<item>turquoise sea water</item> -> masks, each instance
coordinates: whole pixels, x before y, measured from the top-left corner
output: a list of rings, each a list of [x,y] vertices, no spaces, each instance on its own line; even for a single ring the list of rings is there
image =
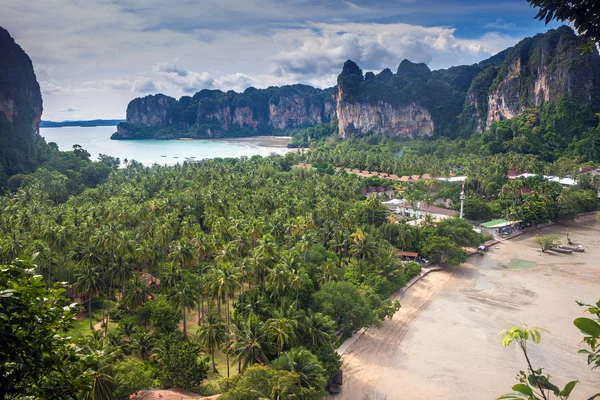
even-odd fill
[[[55,142],[61,150],[72,150],[73,144],[79,144],[90,153],[94,161],[100,153],[123,159],[135,160],[149,166],[154,163],[171,165],[184,162],[186,158],[195,157],[194,160],[201,160],[206,158],[251,156],[256,155],[266,156],[272,153],[285,154],[291,150],[287,148],[262,145],[260,138],[254,138],[223,140],[138,140],[134,141],[114,140],[110,139],[111,134],[116,131],[116,127],[63,127],[59,128],[40,128],[40,134],[49,142]]]

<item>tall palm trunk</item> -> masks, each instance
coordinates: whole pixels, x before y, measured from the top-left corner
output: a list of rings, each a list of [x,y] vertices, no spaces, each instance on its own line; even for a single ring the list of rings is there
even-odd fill
[[[186,310],[184,305],[183,308],[183,336],[184,340],[187,340],[187,334],[186,317]]]
[[[92,298],[91,294],[89,295],[88,304],[88,312],[89,316],[90,330],[93,330],[92,317],[92,306],[91,302]]]
[[[198,297],[198,326],[200,326],[200,320],[202,316],[201,302],[202,298],[202,294],[199,294]]]

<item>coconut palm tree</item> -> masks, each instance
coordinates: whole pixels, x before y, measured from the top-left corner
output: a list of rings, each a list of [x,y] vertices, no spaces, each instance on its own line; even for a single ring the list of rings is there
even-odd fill
[[[143,281],[137,272],[133,277],[133,278],[129,280],[122,295],[122,300],[123,304],[128,310],[132,311],[136,311],[140,309],[144,304],[148,300],[149,292],[146,282]]]
[[[203,322],[198,331],[198,342],[205,350],[211,354],[212,362],[213,372],[218,374],[218,370],[216,368],[214,354],[227,341],[227,327],[217,313],[211,311],[204,317]]]
[[[181,310],[183,319],[183,336],[184,340],[187,340],[187,318],[186,320],[187,311],[193,310],[197,303],[198,296],[197,292],[198,288],[193,284],[192,280],[188,274],[183,273],[179,282],[170,290],[169,299],[172,305],[177,309]]]
[[[140,355],[143,361],[146,361],[153,348],[154,342],[152,338],[147,331],[143,330],[136,330],[131,337],[131,348]]]
[[[300,326],[304,338],[304,342],[312,346],[320,346],[331,342],[331,338],[335,331],[335,323],[329,317],[317,312],[314,312],[309,309],[306,314]]]
[[[310,389],[323,390],[326,384],[326,380],[324,376],[324,369],[316,356],[306,349],[302,347],[296,347],[284,352],[273,364],[274,368],[299,374],[301,386]]]
[[[267,321],[267,331],[269,336],[277,345],[278,358],[279,357],[285,345],[292,344],[297,340],[295,332],[299,322],[283,317],[280,318],[272,318]]]
[[[92,317],[92,297],[99,294],[103,287],[103,283],[96,268],[90,265],[85,265],[76,276],[76,282],[75,287],[79,292],[84,293],[88,296],[88,311],[90,326],[90,330],[93,330]]]
[[[259,363],[264,363],[268,365],[269,361],[266,354],[272,350],[272,345],[269,339],[267,325],[254,315],[250,315],[246,320],[235,321],[233,326],[232,339],[228,349],[238,363],[239,372],[243,372],[247,367]]]

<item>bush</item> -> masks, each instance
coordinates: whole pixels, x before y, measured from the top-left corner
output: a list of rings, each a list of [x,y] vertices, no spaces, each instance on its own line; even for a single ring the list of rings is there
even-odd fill
[[[128,360],[116,363],[112,368],[112,376],[114,381],[115,387],[112,398],[119,400],[127,400],[131,394],[140,390],[153,388],[158,386],[158,381],[153,378],[153,370],[147,363],[138,360],[128,359]]]
[[[414,277],[420,274],[421,270],[421,265],[413,261],[409,261],[411,262],[405,262],[404,264],[404,268],[407,282],[411,280]]]
[[[539,245],[542,251],[542,252],[546,252],[548,250],[561,244],[559,236],[555,235],[541,235],[543,236],[538,236],[535,238],[535,242]]]

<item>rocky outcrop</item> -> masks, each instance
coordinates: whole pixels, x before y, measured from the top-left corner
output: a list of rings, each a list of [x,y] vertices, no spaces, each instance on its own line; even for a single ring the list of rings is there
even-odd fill
[[[6,30],[0,27],[0,150],[0,181],[3,174],[10,175],[22,172],[31,172],[36,165],[37,159],[38,143],[44,143],[39,134],[39,126],[43,109],[40,88],[36,78],[30,58],[14,40]]]
[[[303,85],[294,85],[264,89],[249,88],[241,94],[231,91],[226,93],[216,90],[204,90],[191,97],[183,97],[179,100],[163,95],[149,96],[134,100],[128,105],[126,122],[119,124],[113,139],[169,138],[213,138],[285,133],[289,129],[313,126],[320,123],[328,123],[335,119],[335,107],[332,89],[322,90]]]
[[[159,94],[133,100],[128,104],[127,111],[127,121],[132,124],[143,125],[150,127],[162,127],[173,123],[173,113],[177,106],[177,101],[173,98],[160,94]]]
[[[430,136],[467,137],[475,132],[483,132],[495,121],[513,118],[529,108],[540,108],[563,101],[569,101],[568,109],[581,110],[593,116],[600,102],[600,57],[596,51],[581,57],[576,47],[582,42],[569,27],[562,27],[523,41],[477,64],[432,71],[424,64],[403,60],[395,72],[387,68],[379,73],[363,72],[357,64],[349,60],[344,65],[335,87],[323,90],[303,85],[297,85],[260,89],[250,88],[242,93],[202,90],[192,97],[183,97],[178,100],[162,95],[133,100],[127,109],[127,122],[120,125],[114,139],[159,138],[203,138],[285,133],[300,128],[337,121],[340,136],[376,134],[407,137]]]
[[[414,103],[404,106],[395,107],[390,104],[380,101],[374,104],[353,102],[351,103],[342,101],[343,91],[338,91],[337,116],[340,137],[345,138],[352,135],[357,135],[361,136],[367,133],[383,134],[383,135],[412,137],[419,136],[431,136],[435,128],[430,113],[422,107]]]
[[[489,127],[493,122],[514,118],[526,109],[540,107],[545,104],[553,104],[559,101],[567,101],[578,107],[587,108],[600,100],[600,59],[597,50],[582,56],[577,48],[582,42],[569,27],[564,26],[554,30],[523,40],[508,52],[504,62],[499,69],[497,77],[488,90],[488,107],[485,127]]]
[[[311,126],[326,122],[330,122],[332,118],[333,105],[332,101],[327,100],[322,104],[311,104],[307,105],[307,100],[299,96],[283,97],[276,103],[269,103],[269,125],[274,128],[282,130],[290,128],[305,126]]]

